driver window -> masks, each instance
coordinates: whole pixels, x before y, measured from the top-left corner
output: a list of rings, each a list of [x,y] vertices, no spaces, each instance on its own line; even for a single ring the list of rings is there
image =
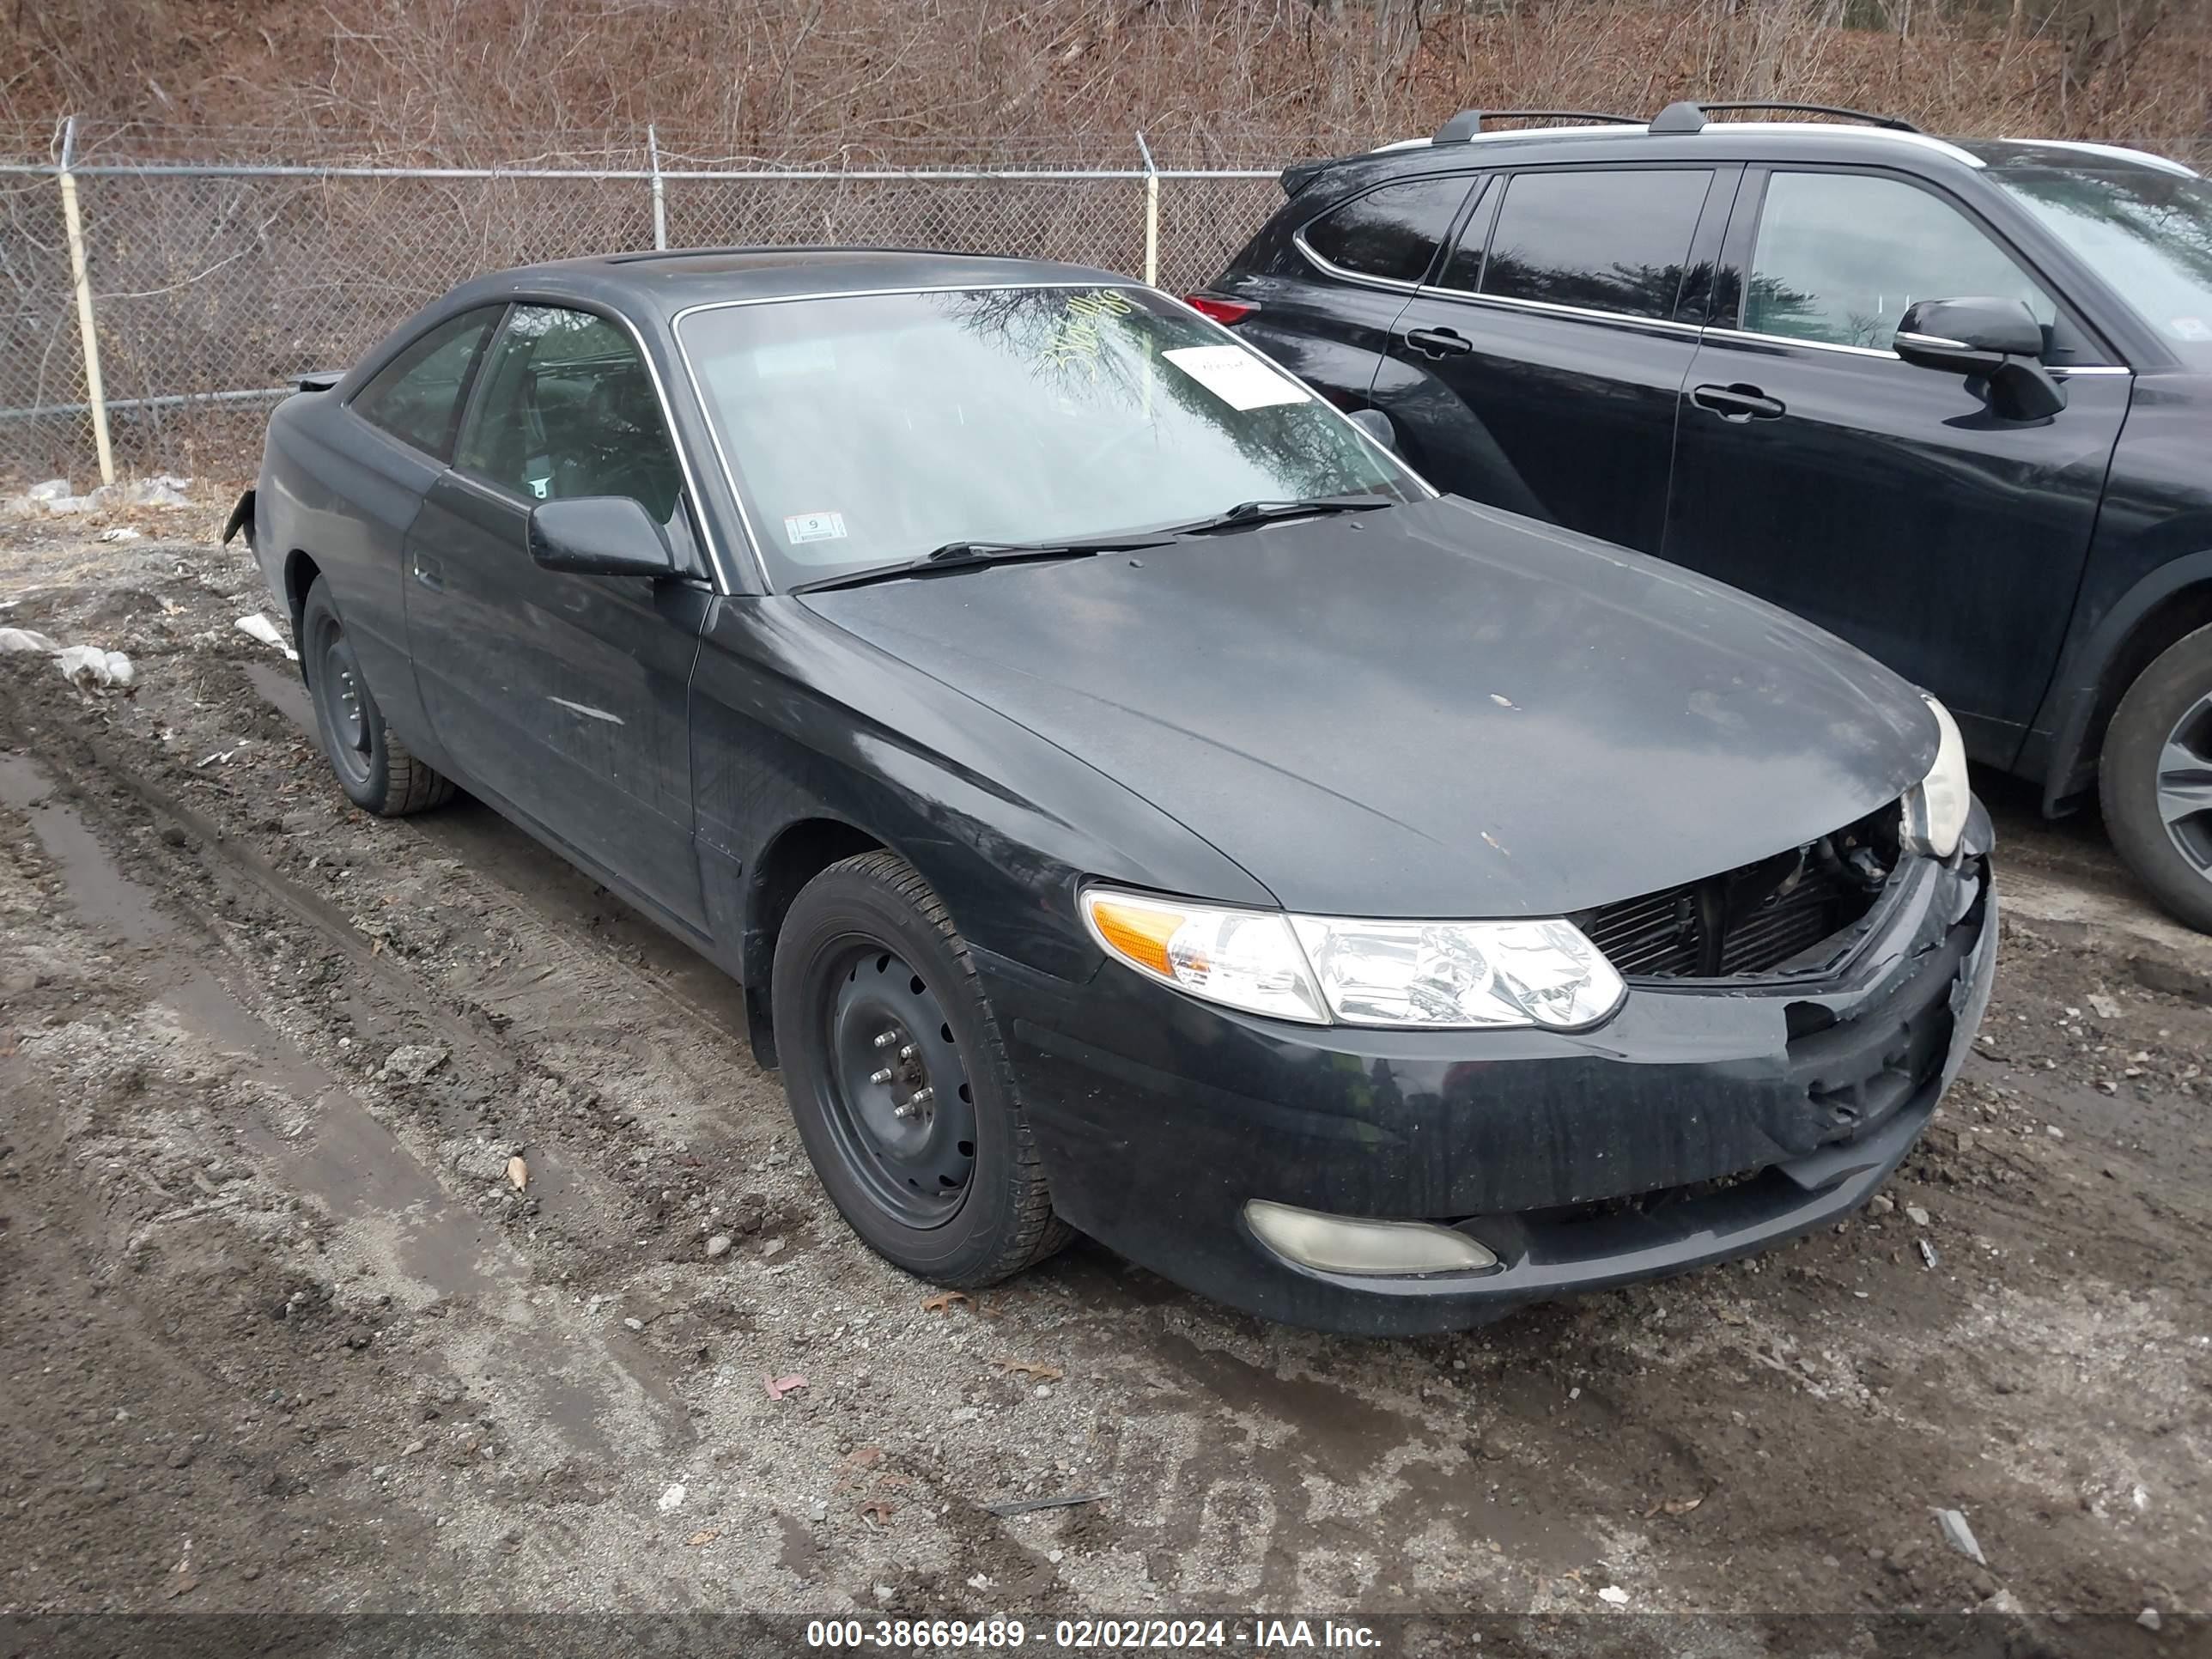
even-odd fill
[[[1980,296],[2022,299],[2049,335],[2059,316],[2056,302],[2002,249],[1962,214],[1929,192],[1892,179],[1861,174],[1777,172],[1767,184],[1741,326],[1747,331],[1820,343],[1888,350],[1905,309],[1919,300]]]
[[[517,306],[492,349],[484,370],[485,388],[459,444],[454,464],[463,470],[533,501],[618,495],[636,499],[663,525],[675,516],[682,477],[648,372],[630,336],[617,324],[592,313],[553,306]]]

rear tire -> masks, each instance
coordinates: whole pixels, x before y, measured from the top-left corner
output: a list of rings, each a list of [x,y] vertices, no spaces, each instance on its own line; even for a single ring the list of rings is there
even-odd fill
[[[776,940],[771,995],[776,1044],[793,1115],[813,1167],[839,1211],[864,1243],[904,1271],[942,1285],[973,1288],[996,1283],[1052,1255],[1073,1234],[1056,1217],[999,1030],[965,947],[945,908],[920,873],[893,854],[874,851],[830,866],[799,893]]]
[[[2100,794],[2110,836],[2125,861],[2165,909],[2194,928],[2212,933],[2212,626],[2186,635],[2151,662],[2124,694],[2107,731],[2100,763]]]
[[[355,804],[380,817],[404,816],[443,804],[455,793],[453,783],[410,753],[402,740],[388,728],[362,674],[325,580],[318,576],[307,592],[299,632],[301,658],[322,749],[345,793]]]

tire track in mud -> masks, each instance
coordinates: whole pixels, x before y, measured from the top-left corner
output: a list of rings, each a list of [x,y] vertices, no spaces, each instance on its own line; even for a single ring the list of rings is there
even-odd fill
[[[514,943],[505,962],[470,988],[469,999],[506,1024],[504,1036],[544,1044],[556,1051],[615,1043],[647,1070],[672,1072],[671,1094],[714,1104],[691,1115],[684,1138],[719,1139],[730,1133],[732,1060],[750,1073],[737,990],[716,969],[489,809],[471,803],[458,811],[433,813],[379,826],[394,836],[414,836],[457,860],[473,894],[497,913],[490,920]],[[255,692],[312,741],[313,714],[296,678],[269,664],[253,663],[244,671]],[[349,917],[337,923],[325,903],[320,919],[359,939]],[[577,933],[614,933],[620,944],[585,943]],[[780,1096],[774,1117],[755,1127],[781,1127]]]
[[[339,1254],[357,1271],[363,1268],[406,1311],[460,1306],[482,1326],[465,1337],[459,1319],[445,1327],[440,1357],[470,1349],[469,1361],[455,1368],[470,1385],[496,1385],[538,1468],[552,1468],[570,1456],[600,1457],[625,1433],[674,1446],[691,1438],[686,1413],[667,1382],[633,1349],[623,1352],[537,1293],[532,1265],[456,1198],[345,1081],[309,1056],[209,963],[227,954],[200,927],[171,920],[156,897],[106,852],[45,766],[23,756],[0,754],[0,803],[22,811],[66,884],[64,904],[84,926],[137,944],[149,1006],[173,1020],[196,1046],[249,1080],[265,1103],[242,1122],[243,1138],[276,1189],[306,1198],[340,1229]],[[160,793],[137,779],[139,798],[161,801]],[[282,887],[264,884],[273,897],[288,898]]]

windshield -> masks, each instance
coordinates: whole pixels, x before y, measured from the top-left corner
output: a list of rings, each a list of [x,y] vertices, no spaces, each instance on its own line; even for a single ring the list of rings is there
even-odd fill
[[[2212,185],[2202,179],[2132,166],[2115,169],[1994,168],[1986,175],[2012,194],[2113,286],[2179,356],[2199,366],[2212,366]]]
[[[729,306],[684,317],[679,337],[776,586],[787,587],[920,557],[949,543],[1053,541],[1151,529],[1208,517],[1242,502],[1365,493],[1411,501],[1426,495],[1407,471],[1302,386],[1212,325],[1142,289],[1114,287],[1042,287],[849,295]]]

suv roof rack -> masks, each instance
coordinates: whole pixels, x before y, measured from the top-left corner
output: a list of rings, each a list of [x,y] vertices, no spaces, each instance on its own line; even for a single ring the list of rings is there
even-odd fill
[[[1670,104],[1648,124],[1651,133],[1690,133],[1703,131],[1710,113],[1723,112],[1765,111],[1823,114],[1859,122],[1889,130],[1917,134],[1922,129],[1901,118],[1844,107],[1808,103],[1757,101],[1703,102],[1694,100],[1680,100]]]
[[[1574,110],[1528,109],[1467,110],[1460,111],[1437,131],[1431,142],[1439,144],[1464,141],[1485,131],[1486,121],[1504,119],[1552,119],[1635,125],[1644,125],[1642,118],[1614,113]]]

